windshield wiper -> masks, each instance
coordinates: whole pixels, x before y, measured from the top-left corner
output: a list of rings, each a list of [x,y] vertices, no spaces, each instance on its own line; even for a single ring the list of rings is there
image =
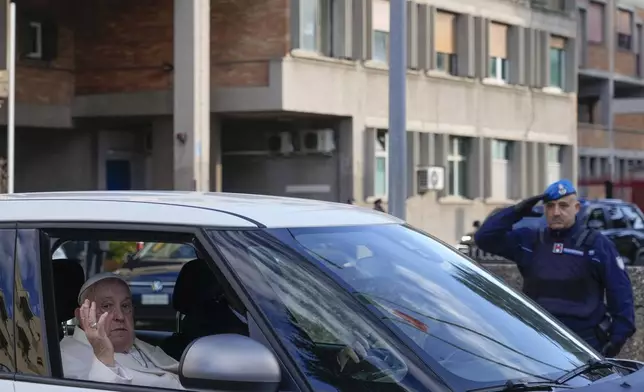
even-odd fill
[[[573,387],[559,384],[555,382],[530,382],[510,380],[503,384],[468,390],[467,392],[514,392],[537,391],[552,391],[556,388],[561,388],[570,389]]]
[[[555,380],[555,383],[562,384],[573,378],[591,371],[601,369],[619,368],[630,372],[634,372],[636,370],[618,364],[613,362],[609,360],[591,360],[586,363],[572,370]]]

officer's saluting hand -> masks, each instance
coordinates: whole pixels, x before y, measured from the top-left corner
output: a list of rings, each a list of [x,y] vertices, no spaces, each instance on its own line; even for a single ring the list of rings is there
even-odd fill
[[[627,340],[635,331],[633,294],[631,283],[621,258],[612,242],[599,232],[582,226],[576,219],[580,206],[574,186],[567,180],[560,180],[550,185],[543,194],[529,198],[513,206],[504,209],[489,217],[481,226],[474,236],[475,242],[480,249],[503,257],[516,263],[524,281],[523,292],[556,317],[594,348],[607,357],[617,356]],[[543,200],[547,227],[539,230],[524,228],[513,230],[512,226],[524,217],[535,215],[532,208]]]

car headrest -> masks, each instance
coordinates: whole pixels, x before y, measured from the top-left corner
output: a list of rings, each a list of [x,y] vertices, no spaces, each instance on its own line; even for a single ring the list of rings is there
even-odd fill
[[[204,309],[204,305],[216,301],[223,296],[223,292],[213,272],[204,260],[200,259],[195,259],[186,263],[181,269],[176,281],[173,293],[173,307],[176,311],[186,315],[191,313],[192,310],[201,311]]]
[[[85,281],[85,274],[82,266],[80,260],[76,259],[57,259],[52,262],[53,270],[54,288],[57,318],[59,322],[63,322],[75,317],[74,312],[78,306],[77,297],[80,290]]]

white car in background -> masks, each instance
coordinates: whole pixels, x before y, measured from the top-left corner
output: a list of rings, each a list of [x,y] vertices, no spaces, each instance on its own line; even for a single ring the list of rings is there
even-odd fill
[[[179,361],[178,373],[182,384],[188,390],[287,391],[428,391],[433,392],[546,390],[583,392],[620,391],[644,391],[644,373],[641,362],[604,358],[552,316],[461,253],[392,216],[352,205],[255,195],[177,192],[71,192],[59,193],[6,195],[1,201],[0,222],[11,228],[0,230],[0,242],[6,256],[0,264],[0,276],[13,277],[15,289],[0,288],[5,297],[11,295],[12,312],[0,308],[0,332],[5,350],[0,353],[0,391],[39,392],[119,390],[156,391],[153,387],[117,385],[64,378],[60,354],[61,322],[73,317],[79,289],[85,279],[82,266],[42,252],[41,241],[139,241],[195,245],[199,256],[180,269],[171,305],[179,312],[176,326],[164,331],[135,330],[138,338],[159,347]],[[182,343],[171,355],[169,341]],[[213,333],[202,327],[219,329]]]

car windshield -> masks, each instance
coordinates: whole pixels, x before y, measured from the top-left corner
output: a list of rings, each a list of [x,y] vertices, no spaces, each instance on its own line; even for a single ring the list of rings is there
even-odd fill
[[[183,262],[197,258],[195,249],[190,244],[170,243],[157,243],[154,242],[150,243],[146,243],[143,248],[136,254],[135,259],[142,261],[166,261],[170,262],[174,261],[179,262]]]
[[[272,313],[278,299],[292,315],[275,324],[285,322],[305,332],[314,347],[351,346],[357,341],[371,342],[367,336],[383,336],[372,343],[364,343],[368,347],[387,347],[386,336],[377,334],[374,324],[363,319],[357,320],[358,311],[349,312],[346,305],[339,301],[343,294],[333,292],[333,286],[297,270],[313,266],[322,271],[358,303],[386,325],[389,335],[409,348],[453,388],[461,390],[501,383],[509,379],[551,380],[597,356],[585,344],[570,334],[533,303],[455,251],[424,234],[405,226],[396,225],[268,230],[295,253],[275,252],[277,245],[269,246],[267,240],[259,241],[253,231],[219,233],[215,242],[222,244],[223,254],[233,260],[232,265],[242,268],[244,258],[251,260],[268,284],[264,289],[278,294],[266,303],[265,311]],[[293,345],[292,328],[286,329],[277,328],[285,342]],[[258,276],[248,276],[244,281],[253,282],[253,290],[260,296],[269,296],[259,291]],[[247,265],[240,273],[248,275]],[[398,349],[399,358],[405,358]]]

